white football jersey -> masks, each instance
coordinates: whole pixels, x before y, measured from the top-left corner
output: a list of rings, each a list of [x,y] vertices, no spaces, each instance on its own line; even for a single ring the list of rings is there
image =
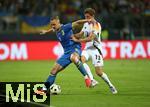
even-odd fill
[[[99,22],[91,23],[86,22],[86,24],[85,22],[81,31],[85,32],[84,33],[85,38],[86,37],[92,32],[96,35],[96,38],[93,40],[89,42],[86,42],[85,49],[91,49],[95,47],[95,46],[100,48],[101,50],[101,36],[100,38],[101,32],[101,26]]]

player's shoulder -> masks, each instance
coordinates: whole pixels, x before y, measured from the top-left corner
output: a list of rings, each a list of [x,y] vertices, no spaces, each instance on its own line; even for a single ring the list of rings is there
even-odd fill
[[[100,27],[101,25],[101,23],[97,21],[96,22]]]
[[[63,24],[63,28],[66,29],[72,29],[72,23],[65,23],[67,24]]]
[[[97,21],[96,22],[96,23],[101,30],[101,23]]]
[[[65,27],[70,26],[72,26],[72,23],[67,23],[62,25]]]
[[[86,23],[85,21],[84,26],[89,26],[90,25],[87,21]]]

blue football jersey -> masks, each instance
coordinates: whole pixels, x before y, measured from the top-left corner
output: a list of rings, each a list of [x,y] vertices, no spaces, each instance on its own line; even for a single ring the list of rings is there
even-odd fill
[[[64,50],[64,54],[65,53],[72,51],[75,47],[76,48],[80,49],[81,48],[81,44],[73,41],[72,39],[71,41],[71,37],[73,34],[72,27],[72,23],[67,23],[69,24],[62,25],[59,31],[56,32],[57,37],[61,44]]]

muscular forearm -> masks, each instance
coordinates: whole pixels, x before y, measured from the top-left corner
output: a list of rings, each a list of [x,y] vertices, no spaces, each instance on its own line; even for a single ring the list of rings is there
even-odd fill
[[[89,38],[85,38],[83,39],[79,39],[79,42],[89,42],[93,39]]]
[[[54,31],[51,27],[50,29],[46,30],[46,33]]]
[[[72,23],[72,27],[74,28],[80,25],[85,23],[86,22],[91,21],[86,19],[82,19],[77,21],[76,21]]]
[[[88,37],[81,39],[78,40],[78,42],[89,42],[93,40],[95,36],[93,33],[90,33],[90,35]]]
[[[41,29],[40,34],[46,34],[46,33],[54,31],[51,27],[50,29],[46,30],[42,30]]]
[[[82,24],[86,22],[88,22],[88,20],[86,19],[82,19],[75,22],[78,24]]]

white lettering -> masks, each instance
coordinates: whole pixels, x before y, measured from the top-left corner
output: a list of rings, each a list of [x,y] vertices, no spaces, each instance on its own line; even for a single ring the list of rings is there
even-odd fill
[[[14,43],[14,44],[11,45],[11,54],[10,58],[13,59],[18,59],[18,60],[22,58],[23,59],[27,59],[28,57],[27,53],[27,49],[26,44],[22,43],[21,45],[20,43],[20,47],[16,46],[18,45]]]
[[[116,48],[119,47],[119,42],[109,42],[108,45],[110,48],[110,57],[112,58],[116,58]]]
[[[120,54],[121,58],[126,58],[124,57],[131,58],[132,57],[132,53],[131,52],[133,47],[132,46],[130,42],[122,42],[120,46]]]
[[[147,45],[148,56],[150,56],[150,40]]]
[[[142,42],[137,42],[137,43],[134,50],[133,55],[134,58],[138,58],[136,57],[141,56],[144,58],[146,57],[146,53],[143,46]]]
[[[106,43],[104,42],[102,42],[102,52],[104,59],[107,55]]]
[[[4,60],[8,58],[9,54],[9,47],[5,44],[0,44],[0,50],[3,50],[4,52],[5,53],[0,53],[0,60]]]
[[[57,57],[57,59],[61,57],[62,56],[64,52],[61,44],[59,42],[58,44],[54,46],[53,51],[54,53]]]

